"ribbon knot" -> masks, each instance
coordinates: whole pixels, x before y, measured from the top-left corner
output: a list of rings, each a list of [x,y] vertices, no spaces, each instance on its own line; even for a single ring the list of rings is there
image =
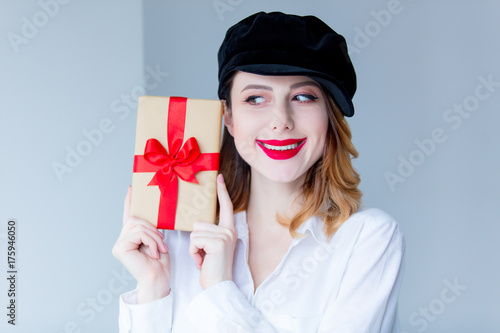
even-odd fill
[[[200,150],[197,142],[195,138],[191,136],[180,149],[178,148],[182,145],[182,141],[178,140],[172,144],[172,150],[169,154],[158,140],[154,139],[149,139],[146,144],[144,154],[144,159],[150,163],[159,167],[155,174],[147,186],[158,186],[163,194],[173,180],[176,175],[183,180],[192,183],[198,183],[194,175],[203,168],[193,164],[200,157]]]

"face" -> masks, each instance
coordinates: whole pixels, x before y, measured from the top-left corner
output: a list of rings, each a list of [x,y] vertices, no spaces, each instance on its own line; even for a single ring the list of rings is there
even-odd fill
[[[259,75],[243,72],[237,72],[234,77],[231,92],[231,110],[225,108],[224,120],[229,132],[234,138],[236,147],[240,155],[251,167],[252,176],[257,172],[273,182],[293,182],[305,175],[307,171],[322,155],[325,143],[328,126],[328,119],[326,98],[320,86],[316,81],[304,76],[269,76]]]

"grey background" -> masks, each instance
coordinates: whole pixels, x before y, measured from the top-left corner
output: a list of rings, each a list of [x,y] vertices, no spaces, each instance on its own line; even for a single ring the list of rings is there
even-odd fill
[[[456,122],[444,119],[454,104],[471,103],[480,77],[500,83],[499,1],[410,1],[253,1],[245,0],[171,1],[167,0],[86,2],[82,1],[3,1],[0,7],[0,157],[0,304],[1,332],[117,332],[118,295],[136,286],[110,252],[120,230],[123,199],[131,178],[136,105],[130,95],[138,94],[145,83],[152,84],[149,72],[157,67],[161,73],[157,88],[147,90],[147,94],[216,98],[216,53],[227,27],[259,10],[316,15],[346,37],[358,76],[358,90],[354,99],[357,115],[349,120],[360,156],[354,163],[362,178],[365,205],[384,209],[399,221],[407,239],[406,272],[400,298],[400,321],[404,332],[498,332],[500,327],[499,242],[500,159],[498,155],[500,87],[496,87],[455,129]],[[6,223],[10,217],[18,220],[18,321],[15,327],[6,324]],[[103,135],[75,167],[58,178],[52,167],[54,162],[64,164],[69,149],[86,148],[84,131],[91,132],[106,118],[113,130]],[[398,175],[401,159],[412,158],[418,165],[391,187],[385,176],[388,172]],[[425,142],[438,128],[445,138],[426,156],[414,141]],[[26,20],[39,23],[38,30],[17,47],[10,42],[13,33],[22,37]],[[378,23],[374,15],[393,5],[398,9],[388,22]],[[463,289],[450,289],[449,284],[459,284]],[[370,33],[363,39],[359,30]]]

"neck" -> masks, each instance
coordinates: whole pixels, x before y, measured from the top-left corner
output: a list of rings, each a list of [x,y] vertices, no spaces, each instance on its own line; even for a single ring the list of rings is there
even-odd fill
[[[250,190],[250,196],[247,211],[247,217],[248,223],[255,227],[260,226],[267,228],[271,228],[275,227],[279,229],[285,228],[276,221],[277,214],[285,218],[293,217],[298,211],[301,206],[295,200],[301,192],[305,174],[294,181],[289,183],[285,183],[273,182],[263,176],[259,173],[252,170]]]

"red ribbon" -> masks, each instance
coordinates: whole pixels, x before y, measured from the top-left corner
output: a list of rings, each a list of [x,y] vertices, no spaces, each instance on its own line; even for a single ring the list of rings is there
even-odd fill
[[[194,175],[200,171],[218,170],[219,166],[219,153],[201,153],[197,142],[194,137],[189,138],[182,146],[184,136],[186,109],[187,99],[180,97],[170,97],[168,110],[167,131],[168,152],[159,141],[153,138],[147,140],[144,152],[144,155],[135,155],[134,159],[133,172],[156,172],[147,186],[159,186],[161,193],[159,207],[157,227],[160,229],[174,229],[178,194],[178,177],[185,181],[193,183],[198,183]]]

